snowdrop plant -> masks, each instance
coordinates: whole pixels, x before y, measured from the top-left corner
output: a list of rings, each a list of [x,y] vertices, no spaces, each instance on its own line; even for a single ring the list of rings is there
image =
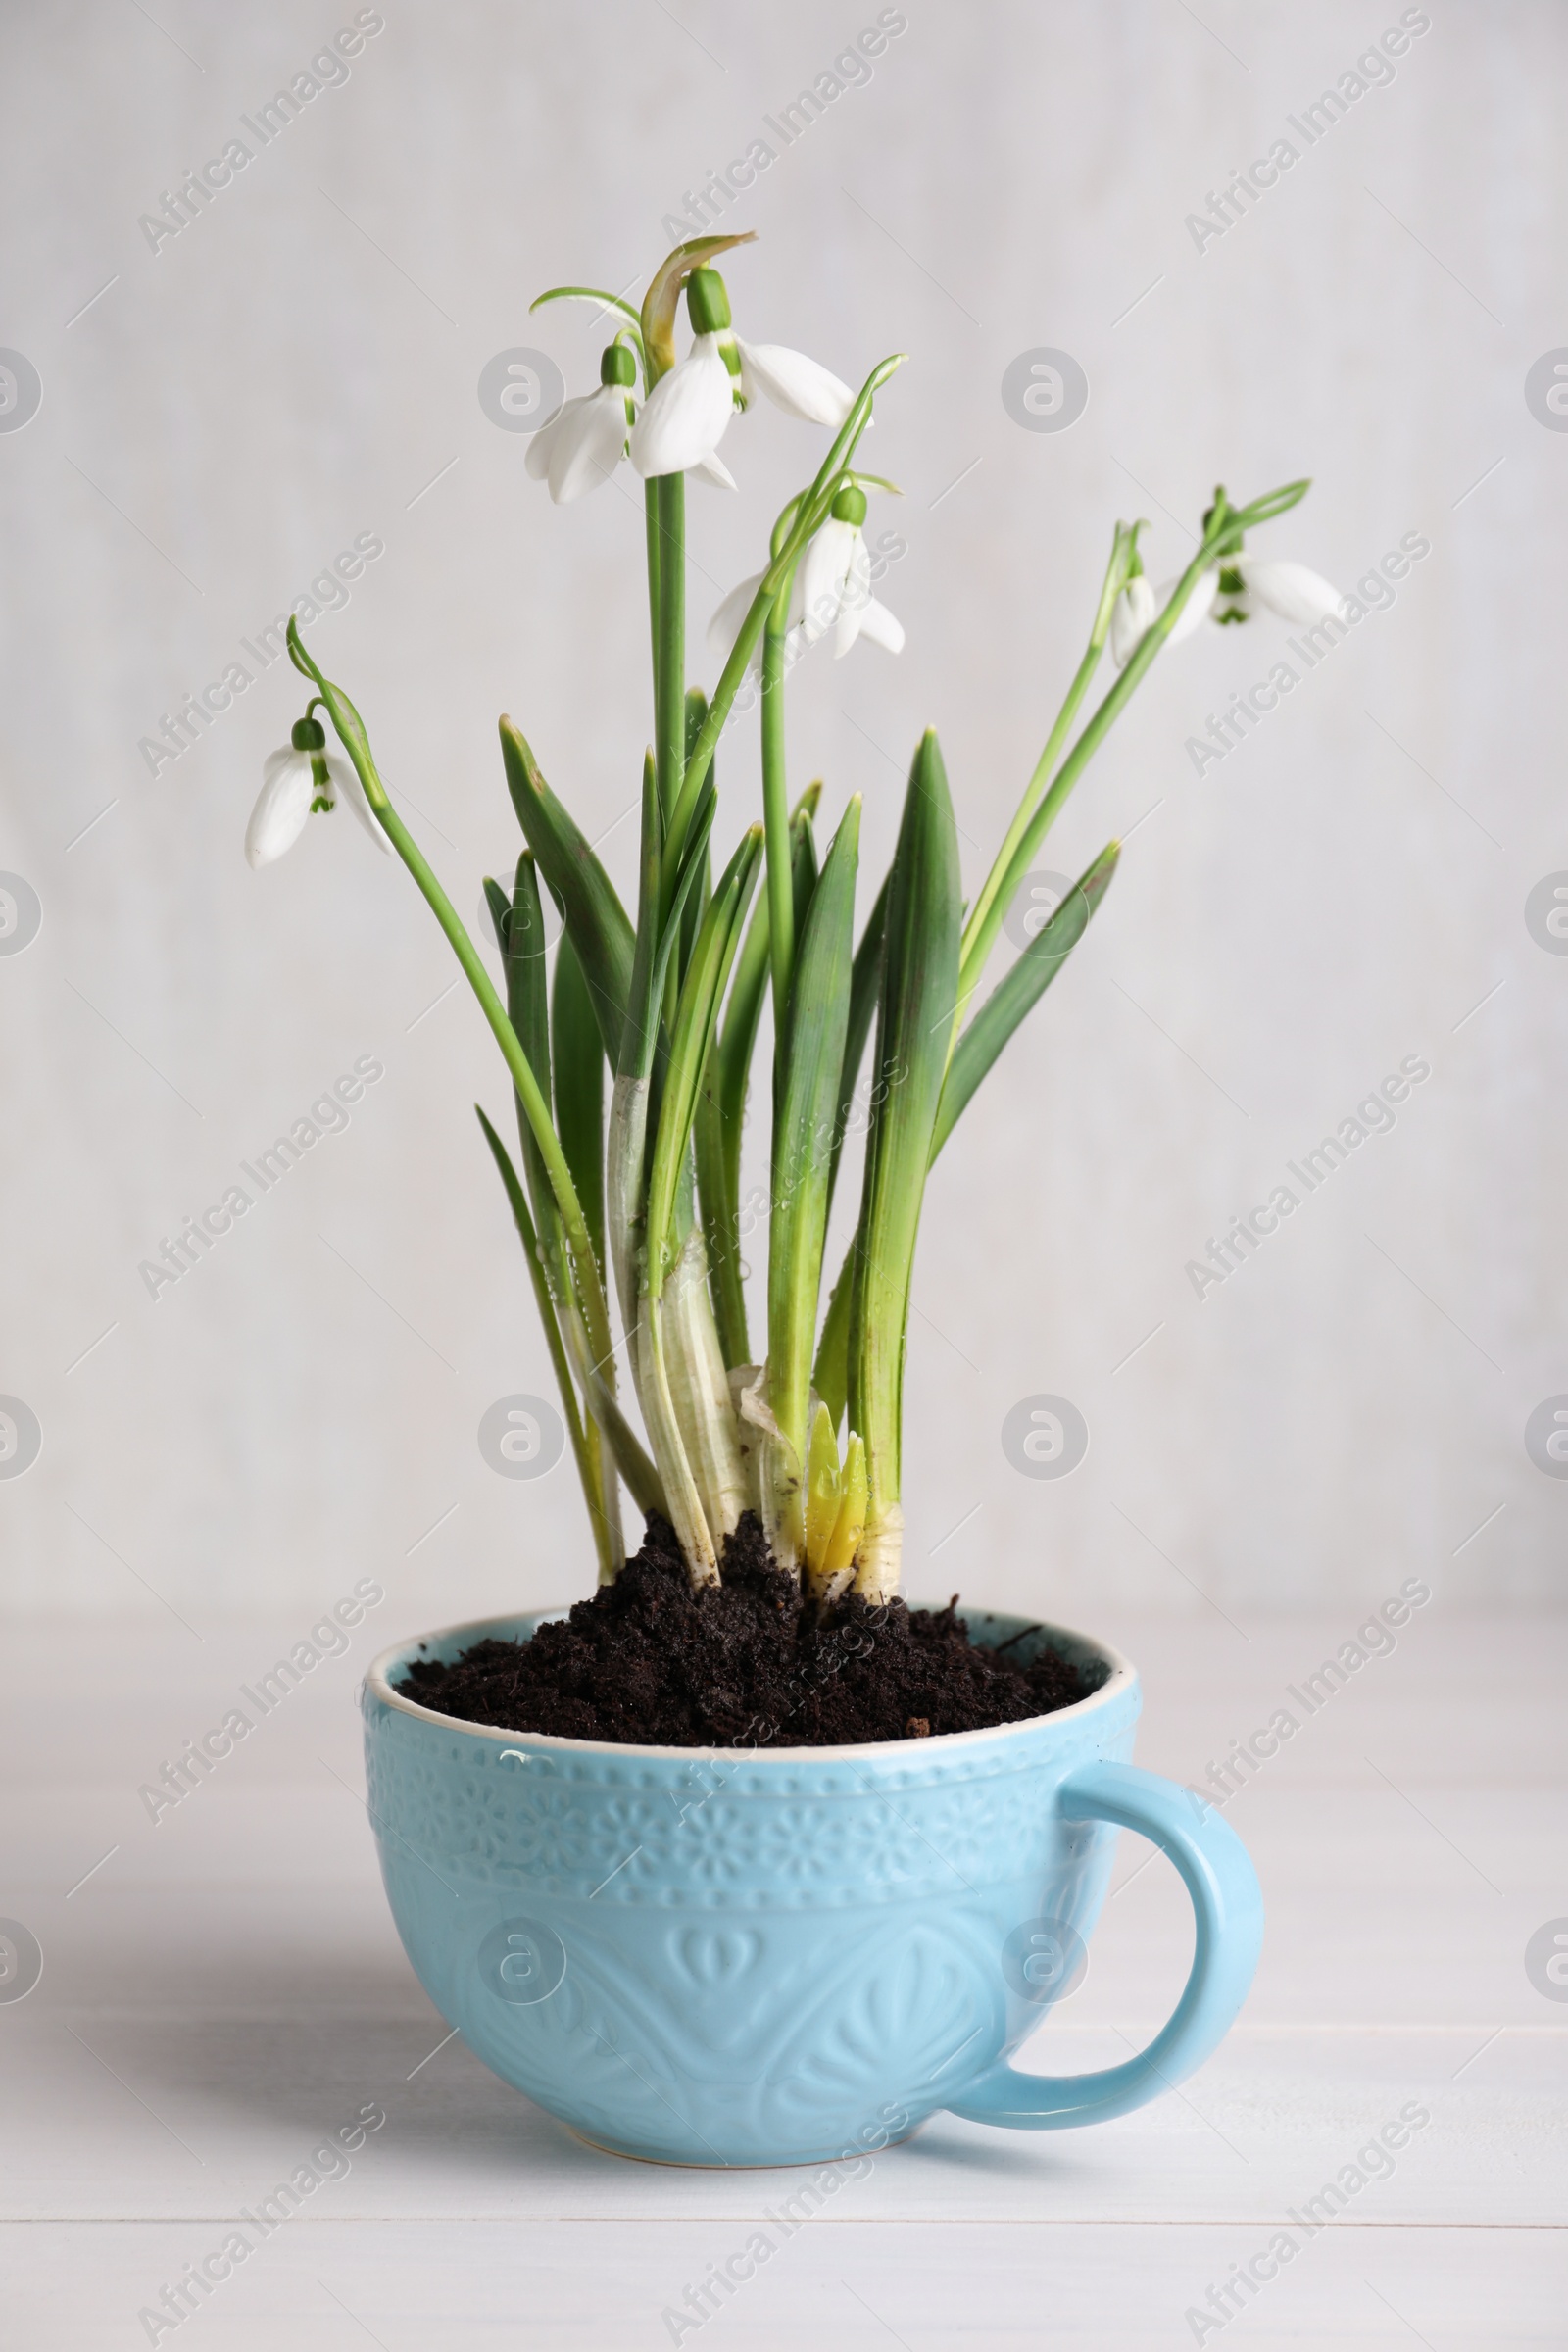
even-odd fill
[[[505,975],[500,989],[381,779],[360,712],[289,628],[290,654],[333,726],[363,798],[445,931],[502,1053],[517,1120],[515,1152],[481,1108],[478,1115],[522,1245],[606,1581],[623,1562],[620,1493],[672,1525],[695,1585],[720,1579],[725,1543],[747,1510],[759,1513],[776,1557],[825,1608],[849,1588],[885,1600],[900,1583],[903,1375],[914,1255],[927,1171],[1007,1042],[1055,977],[1105,895],[1120,852],[1112,841],[989,993],[986,978],[1007,909],[1079,778],[1157,655],[1201,596],[1279,598],[1281,565],[1236,573],[1244,535],[1302,498],[1300,481],[1238,509],[1217,492],[1191,564],[1157,599],[1143,579],[1136,525],[1117,525],[1083,657],[989,871],[965,905],[953,802],[935,734],[915,748],[892,865],[875,890],[860,889],[858,796],[819,850],[820,782],[791,796],[783,685],[790,659],[829,635],[841,657],[862,636],[896,654],[904,631],[872,596],[862,532],[867,491],[893,487],[858,469],[858,449],[902,354],[879,361],[855,393],[811,358],[735,336],[717,256],[749,239],[705,236],[669,254],[637,308],[592,287],[557,288],[540,300],[588,299],[617,321],[596,391],[566,404],[533,441],[527,468],[566,504],[629,461],[644,478],[653,682],[635,903],[628,907],[514,723],[499,722],[505,773],[524,843],[510,888],[484,883]],[[809,479],[773,522],[765,564],[719,607],[710,635],[719,672],[709,695],[686,678],[685,477],[713,473],[730,420],[757,395],[833,436]],[[760,683],[761,806],[717,871],[715,751],[747,679]],[[762,1345],[754,1348],[741,1249],[740,1140],[750,1091],[771,1114]],[[852,1125],[866,1137],[854,1234],[835,1280],[824,1288],[827,1227]],[[1086,722],[1077,721],[1108,640],[1120,671]],[[772,1007],[772,1071],[751,1085],[764,1001]],[[552,970],[545,952],[545,894],[562,917]],[[694,340],[678,357],[675,334],[683,296]]]
[[[636,360],[618,339],[606,348],[601,361],[601,385],[593,394],[564,402],[558,413],[531,438],[524,465],[531,478],[547,480],[553,501],[567,504],[611,477],[623,456],[635,410],[629,388],[636,380]]]

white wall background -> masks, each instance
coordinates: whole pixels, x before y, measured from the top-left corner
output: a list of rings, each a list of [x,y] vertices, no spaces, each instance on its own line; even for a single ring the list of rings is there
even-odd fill
[[[1433,552],[1245,746],[1196,778],[1183,741],[1284,653],[1282,626],[1210,630],[1161,662],[1043,860],[1074,872],[1112,831],[1139,825],[1104,913],[944,1158],[928,1201],[908,1380],[909,1583],[1092,1621],[1133,1604],[1230,1616],[1379,1594],[1421,1573],[1449,1600],[1504,1607],[1560,1593],[1568,1491],[1526,1457],[1526,1416],[1568,1383],[1563,1229],[1568,965],[1526,932],[1526,894],[1568,860],[1560,745],[1567,443],[1526,409],[1526,369],[1568,336],[1561,265],[1566,22],[1549,0],[1430,5],[1430,29],[1244,220],[1199,254],[1184,220],[1400,18],[1399,6],[906,4],[907,28],[733,209],[761,238],[728,272],[741,331],[805,347],[850,377],[906,349],[874,436],[909,548],[883,589],[909,631],[905,657],[814,658],[790,690],[796,773],[866,795],[868,858],[885,859],[918,728],[940,728],[977,884],[1078,654],[1115,515],[1145,514],[1154,576],[1177,568],[1215,480],[1246,496],[1306,471],[1317,487],[1268,543],[1348,585],[1412,530]],[[136,746],[360,532],[386,549],[312,640],[365,710],[386,771],[464,910],[517,850],[493,726],[510,710],[629,890],[639,755],[650,725],[637,508],[613,491],[554,511],[475,397],[493,353],[533,344],[586,390],[600,340],[584,313],[526,314],[553,281],[642,282],[663,251],[659,220],[877,18],[871,0],[800,0],[787,11],[637,0],[553,9],[384,0],[385,30],[179,237],[151,252],[136,220],[354,17],[348,3],[93,0],[10,14],[0,37],[7,266],[0,333],[42,376],[41,411],[0,443],[4,553],[1,865],[37,891],[42,930],[0,965],[6,1105],[0,1387],[38,1415],[42,1455],[0,1493],[5,1595],[14,1611],[177,1612],[194,1630],[283,1603],[309,1615],[368,1572],[387,1582],[395,1631],[586,1590],[590,1548],[568,1463],[535,1485],[500,1480],[478,1454],[477,1420],[498,1396],[550,1388],[518,1253],[469,1106],[507,1107],[499,1060],[413,887],[342,818],[257,878],[239,849],[261,763],[303,705],[280,663],[154,779]],[[385,1080],[179,1287],[150,1299],[136,1266],[361,1054],[384,1060]],[[1433,1069],[1399,1115],[1234,1278],[1199,1302],[1182,1266],[1409,1054]],[[747,569],[822,436],[766,411],[731,433],[740,500],[693,496],[698,614]],[[1026,1481],[1001,1452],[1003,1416],[1036,1391],[1073,1398],[1093,1440],[1071,1478]],[[1007,362],[1040,344],[1075,354],[1093,396],[1068,433],[1021,431],[999,396]],[[721,837],[754,810],[754,744],[725,742]]]

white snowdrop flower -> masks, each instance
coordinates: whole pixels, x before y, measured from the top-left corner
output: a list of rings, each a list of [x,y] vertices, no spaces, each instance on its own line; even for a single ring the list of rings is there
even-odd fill
[[[716,456],[710,456],[690,469],[694,477],[715,487],[732,491],[739,487],[725,466]]]
[[[810,542],[801,566],[805,637],[808,645],[833,630],[836,659],[842,659],[861,635],[894,655],[902,651],[906,634],[895,616],[871,594],[870,560],[861,529],[867,508],[864,493],[857,485],[842,488],[833,500],[829,516]]]
[[[1226,602],[1239,618],[1248,617],[1259,605],[1294,626],[1312,626],[1329,616],[1339,617],[1344,596],[1325,579],[1307,566],[1294,561],[1256,559],[1241,553],[1226,566],[1240,575],[1241,591],[1228,593]]]
[[[717,271],[699,268],[686,282],[687,307],[695,337],[690,354],[654,384],[631,432],[630,451],[633,466],[647,477],[692,470],[726,487],[734,486],[714,454],[737,404],[744,408],[762,396],[789,415],[810,422],[840,427],[854,405],[854,392],[821,364],[786,346],[748,343],[734,334],[726,288]]]
[[[722,664],[727,661],[765,574],[760,571],[744,579],[728,592],[710,617],[706,635],[706,642],[712,657]]]
[[[697,335],[690,355],[658,380],[639,412],[629,439],[632,465],[646,478],[687,471],[711,460],[733,414],[733,381],[716,332]]]
[[[606,348],[601,361],[601,386],[592,394],[569,400],[530,440],[524,467],[532,478],[547,480],[553,503],[568,504],[610,478],[625,453],[633,404],[629,395],[636,368],[632,353],[617,341]]]
[[[854,403],[854,392],[828,369],[807,356],[783,346],[750,344],[738,337],[733,338],[740,359],[742,394],[750,404],[760,392],[785,413],[804,420],[836,428],[843,424]]]
[[[1192,634],[1213,611],[1219,590],[1219,573],[1212,567],[1200,574],[1186,604],[1174,624],[1165,643],[1173,646]],[[1174,580],[1163,584],[1156,593],[1156,606],[1159,612],[1164,611],[1178,583]]]
[[[290,744],[270,756],[264,765],[264,783],[247,827],[244,846],[247,862],[256,870],[283,856],[299,838],[312,812],[327,813],[345,803],[382,850],[390,854],[391,844],[373,812],[352,765],[335,755],[326,755],[324,731],[317,720],[308,717],[295,723]]]
[[[1305,565],[1287,560],[1264,560],[1238,553],[1224,558],[1201,574],[1166,641],[1173,646],[1192,634],[1206,616],[1223,625],[1245,622],[1265,610],[1294,626],[1312,626],[1329,616],[1339,616],[1344,597],[1326,579]],[[1156,609],[1162,612],[1177,583],[1169,581],[1157,592]],[[1117,651],[1116,614],[1112,624],[1112,649],[1121,663],[1129,655]]]
[[[721,665],[727,662],[765,573],[759,572],[741,581],[726,595],[710,618],[707,633],[707,644],[711,655]],[[786,669],[806,651],[808,641],[804,626],[804,595],[803,566],[797,565],[790,598],[785,647]],[[760,670],[760,642],[749,667],[748,676],[755,681]]]
[[[640,410],[630,436],[632,466],[647,478],[702,467],[710,480],[717,478],[710,469],[719,442],[733,415],[740,362],[730,327],[730,311],[723,281],[716,271],[699,269],[687,281],[687,306],[695,337],[690,354],[657,380]],[[724,486],[734,486],[719,466]]]
[[[1154,591],[1145,574],[1140,573],[1128,580],[1116,598],[1112,611],[1109,634],[1110,651],[1117,667],[1124,667],[1147,630],[1156,616],[1159,606]]]

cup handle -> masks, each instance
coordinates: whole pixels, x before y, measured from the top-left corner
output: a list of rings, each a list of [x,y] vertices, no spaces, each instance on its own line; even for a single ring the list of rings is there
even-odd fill
[[[1175,2012],[1145,2051],[1110,2069],[1065,2077],[1036,2077],[1000,2062],[946,2104],[961,2118],[1016,2129],[1063,2129],[1103,2122],[1146,2104],[1200,2067],[1221,2040],[1247,1997],[1260,1951],[1264,1909],[1257,1878],[1243,1843],[1212,1805],[1159,1775],[1129,1765],[1100,1760],[1068,1776],[1057,1791],[1055,1810],[1065,1821],[1107,1821],[1135,1831],[1165,1850],[1186,1883],[1196,1913],[1196,1949],[1190,1976]]]

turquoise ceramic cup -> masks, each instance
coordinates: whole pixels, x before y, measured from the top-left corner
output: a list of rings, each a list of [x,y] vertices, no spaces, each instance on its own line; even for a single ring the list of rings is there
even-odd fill
[[[1261,1943],[1262,1898],[1245,1848],[1214,1809],[1189,1790],[1130,1764],[1141,1694],[1133,1667],[1102,1643],[1022,1619],[965,1611],[979,1643],[1050,1644],[1083,1667],[1093,1694],[1055,1714],[986,1731],[853,1747],[692,1750],[517,1735],[458,1723],[398,1695],[391,1687],[416,1655],[449,1660],[484,1637],[523,1640],[553,1611],[467,1624],[383,1652],[364,1685],[368,1803],[390,1904],[409,1958],[437,2009],[491,2068],[586,2139],[621,2155],[689,2166],[747,2167],[828,2162],[886,2146],[939,2109],[1012,2128],[1054,2129],[1109,2120],[1160,2095],[1208,2057],[1245,2000]],[[1018,2073],[1007,2060],[1078,1979],[1105,1888],[1118,1826],[1155,1841],[1180,1871],[1196,1911],[1196,1957],[1176,2011],[1147,2050],[1108,2071],[1062,2077]]]

